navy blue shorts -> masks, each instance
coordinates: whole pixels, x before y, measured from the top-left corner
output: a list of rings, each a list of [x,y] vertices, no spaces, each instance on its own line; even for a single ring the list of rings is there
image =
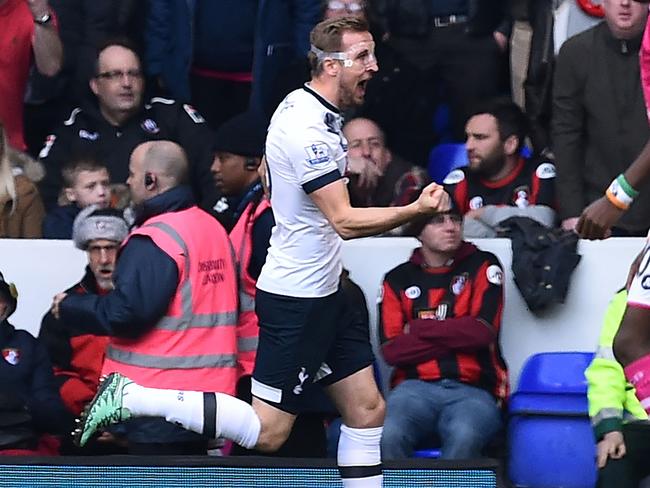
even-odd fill
[[[259,341],[251,391],[254,396],[282,410],[295,414],[307,409],[310,385],[316,382],[324,386],[330,385],[357,372],[373,363],[374,357],[369,338],[368,324],[361,320],[362,315],[353,311],[345,293],[340,287],[334,294],[320,298],[295,298],[269,293],[258,289],[256,295],[256,311],[260,326]]]

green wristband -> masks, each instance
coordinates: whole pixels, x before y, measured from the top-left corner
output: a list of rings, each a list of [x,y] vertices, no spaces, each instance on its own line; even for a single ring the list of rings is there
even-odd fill
[[[629,183],[626,179],[623,173],[622,173],[617,177],[617,181],[621,188],[630,198],[634,199],[639,195],[639,191],[635,190]]]

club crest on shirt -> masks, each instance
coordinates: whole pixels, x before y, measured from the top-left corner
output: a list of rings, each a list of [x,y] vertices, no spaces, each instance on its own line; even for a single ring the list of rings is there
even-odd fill
[[[97,132],[91,132],[84,129],[80,129],[78,134],[80,138],[88,140],[93,141],[97,140],[99,137],[99,133]]]
[[[466,283],[467,283],[468,277],[467,273],[462,273],[464,274],[458,275],[453,277],[450,284],[450,288],[454,295],[460,295],[465,287]]]
[[[556,169],[553,163],[546,162],[539,165],[536,170],[536,174],[538,178],[543,179],[550,179],[556,177]]]
[[[16,365],[20,362],[21,356],[19,349],[11,348],[2,349],[2,355],[6,362],[12,365]]]
[[[341,131],[341,119],[332,113],[326,113],[324,118],[324,122],[327,127],[328,132],[338,135]]]
[[[469,207],[471,210],[475,210],[479,208],[483,207],[483,198],[480,196],[474,196],[469,202]]]
[[[503,272],[501,268],[497,265],[493,264],[488,267],[486,271],[486,276],[488,281],[494,285],[501,286],[503,282]]]
[[[329,148],[326,143],[321,142],[317,142],[305,147],[304,148],[307,154],[307,161],[312,165],[316,165],[324,163],[330,160]]]
[[[421,291],[419,287],[414,285],[407,288],[404,293],[407,298],[412,300],[416,299],[421,296]]]
[[[160,132],[160,129],[154,120],[150,119],[145,119],[141,124],[142,129],[147,132],[151,134],[156,134]]]

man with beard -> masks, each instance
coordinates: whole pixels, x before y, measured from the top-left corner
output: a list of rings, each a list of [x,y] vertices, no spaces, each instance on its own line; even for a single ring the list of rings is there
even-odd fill
[[[345,16],[319,23],[310,33],[312,82],[289,94],[277,109],[271,121],[266,141],[267,177],[276,224],[272,232],[268,254],[257,283],[256,310],[260,327],[259,342],[252,382],[253,406],[221,393],[145,388],[118,374],[109,376],[81,421],[78,432],[81,443],[109,423],[141,416],[159,416],[207,436],[228,438],[247,448],[275,452],[286,440],[303,405],[307,384],[318,380],[332,398],[343,418],[337,460],[345,488],[374,488],[382,485],[380,443],[385,406],[374,379],[368,327],[358,323],[340,286],[342,240],[378,234],[412,220],[449,210],[449,197],[437,183],[427,186],[416,201],[403,207],[375,208],[352,208],[344,179],[347,143],[341,131],[342,119],[340,112],[363,103],[367,82],[378,69],[374,53],[374,43],[365,21]]]
[[[464,217],[464,237],[494,237],[499,223],[513,216],[528,217],[548,227],[554,226],[556,221],[555,206],[555,166],[548,160],[536,161],[526,159],[521,153],[527,133],[526,117],[518,106],[509,100],[491,100],[475,111],[466,124],[466,146],[470,166],[451,171],[444,181],[445,189],[451,194],[455,204]]]
[[[52,361],[61,396],[66,406],[73,414],[78,415],[96,392],[105,350],[110,338],[105,334],[91,333],[87,330],[70,327],[49,312],[43,318],[38,338],[45,344]],[[88,259],[88,265],[81,281],[69,288],[66,293],[73,295],[82,295],[91,294],[104,295],[113,289],[113,273],[120,244],[128,234],[128,226],[118,211],[113,209],[103,209],[96,205],[91,205],[82,210],[75,220],[72,237],[76,247],[86,252]]]

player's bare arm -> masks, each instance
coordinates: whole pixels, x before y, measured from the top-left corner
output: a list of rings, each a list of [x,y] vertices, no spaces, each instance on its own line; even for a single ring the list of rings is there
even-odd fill
[[[380,208],[376,207],[364,208],[356,208],[351,206],[348,192],[343,180],[338,180],[311,193],[310,197],[326,217],[332,226],[343,239],[350,239],[376,235],[404,224],[418,217],[448,211],[450,207],[450,198],[441,185],[433,183],[424,188],[418,200],[406,206]]]

